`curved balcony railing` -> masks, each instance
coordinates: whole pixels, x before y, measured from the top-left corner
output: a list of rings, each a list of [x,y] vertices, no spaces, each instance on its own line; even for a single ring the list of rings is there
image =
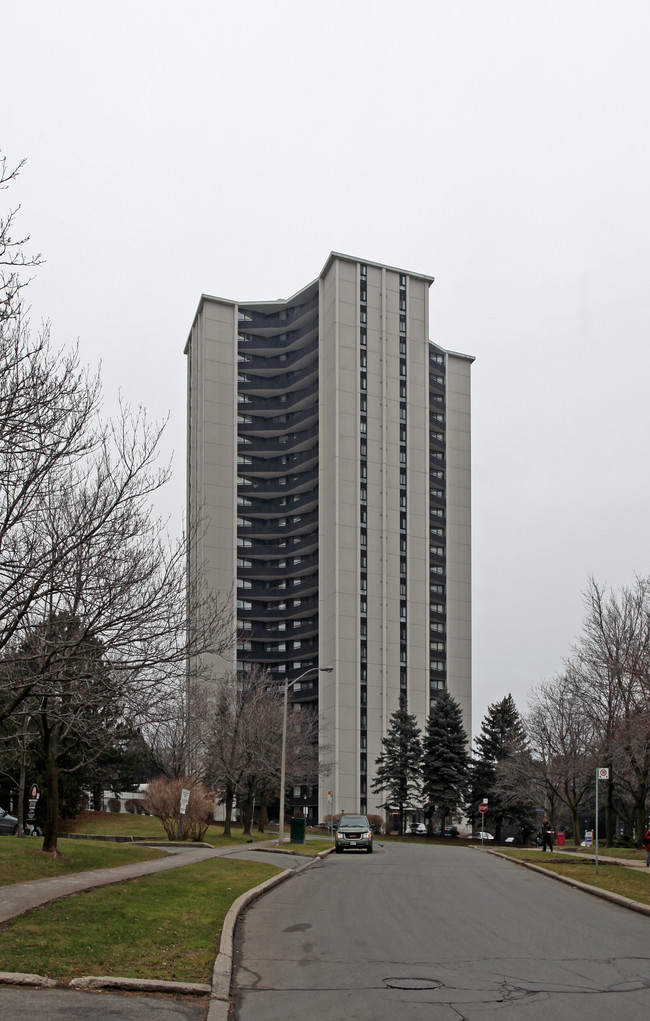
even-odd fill
[[[305,343],[301,346],[292,346],[281,344],[276,347],[270,347],[267,340],[264,347],[260,346],[256,348],[252,342],[246,342],[245,346],[240,346],[238,350],[241,356],[238,360],[238,367],[241,371],[254,373],[269,374],[278,374],[304,367],[310,363],[310,359],[316,360],[318,353],[318,330],[312,327],[304,333]]]

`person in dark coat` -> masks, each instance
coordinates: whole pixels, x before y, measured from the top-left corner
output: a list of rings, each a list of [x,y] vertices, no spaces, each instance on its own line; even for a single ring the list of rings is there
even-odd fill
[[[542,832],[542,850],[546,852],[547,844],[551,852],[553,851],[553,844],[552,840],[553,834],[550,823],[545,815],[541,828]]]

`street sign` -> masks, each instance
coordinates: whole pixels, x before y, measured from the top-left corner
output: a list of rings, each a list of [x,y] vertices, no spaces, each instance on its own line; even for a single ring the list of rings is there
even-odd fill
[[[181,795],[180,806],[180,813],[182,816],[185,812],[190,798],[190,790],[186,789],[182,789]]]
[[[585,846],[589,847],[593,846],[593,831],[585,831]]]
[[[609,768],[605,767],[599,767],[598,770],[598,780],[609,780]]]
[[[488,810],[488,805],[484,803],[480,803],[482,804],[479,804],[478,809],[481,814],[486,814]]]

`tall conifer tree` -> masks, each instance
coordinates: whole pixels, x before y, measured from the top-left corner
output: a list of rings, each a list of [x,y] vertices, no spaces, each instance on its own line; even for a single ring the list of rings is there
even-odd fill
[[[407,805],[414,802],[419,804],[421,793],[421,770],[422,742],[421,733],[415,715],[408,713],[406,694],[401,694],[398,708],[391,716],[386,736],[382,740],[383,753],[376,759],[377,772],[371,788],[374,793],[384,792],[386,806],[398,806],[400,821],[400,833],[404,833],[404,813]]]
[[[469,756],[467,744],[467,736],[462,724],[462,712],[460,706],[446,690],[436,702],[428,719],[424,742],[422,766],[423,776],[423,790],[430,812],[436,812],[440,818],[441,834],[444,835],[445,823],[448,816],[458,811],[467,798],[469,782]]]

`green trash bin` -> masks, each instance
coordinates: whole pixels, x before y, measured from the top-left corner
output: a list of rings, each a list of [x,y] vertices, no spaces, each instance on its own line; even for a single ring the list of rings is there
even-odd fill
[[[293,817],[290,822],[290,837],[291,843],[301,844],[305,844],[306,824],[304,817]]]

